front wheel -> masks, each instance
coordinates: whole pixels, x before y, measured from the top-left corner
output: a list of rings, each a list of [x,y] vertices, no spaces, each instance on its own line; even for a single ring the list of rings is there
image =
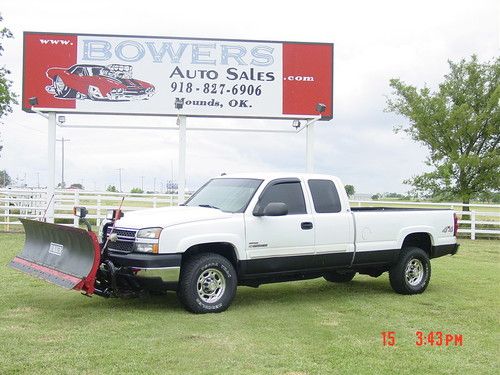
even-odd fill
[[[178,289],[178,295],[181,302],[187,310],[196,313],[211,313],[221,312],[227,309],[231,303],[236,293],[237,281],[236,272],[230,261],[226,258],[218,254],[210,253],[192,256],[183,264],[180,277]]]
[[[419,248],[415,247],[407,247],[402,249],[401,255],[397,263],[393,265],[389,271],[389,278],[391,286],[395,292],[402,294],[418,294],[424,292],[427,287],[430,280],[431,272],[431,266],[429,258],[426,252]]]

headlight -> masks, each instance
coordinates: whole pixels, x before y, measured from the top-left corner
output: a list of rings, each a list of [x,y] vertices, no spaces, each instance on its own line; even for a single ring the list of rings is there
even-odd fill
[[[146,229],[142,229],[137,232],[137,238],[154,239],[158,239],[162,230],[162,228],[144,228]]]
[[[135,243],[135,251],[138,252],[153,253],[157,254],[158,252],[159,247],[158,243]]]
[[[159,253],[159,239],[162,228],[158,227],[151,228],[145,228],[138,231],[136,235],[136,241],[134,245],[134,249],[136,252],[155,253],[155,254]]]

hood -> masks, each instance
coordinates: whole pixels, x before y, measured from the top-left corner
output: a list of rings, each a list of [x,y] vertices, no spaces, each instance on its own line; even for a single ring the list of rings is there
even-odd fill
[[[123,218],[116,222],[116,227],[137,229],[151,227],[162,227],[164,228],[168,226],[193,222],[207,220],[223,219],[232,217],[234,214],[215,209],[202,207],[176,206],[172,207],[156,208],[126,212]]]

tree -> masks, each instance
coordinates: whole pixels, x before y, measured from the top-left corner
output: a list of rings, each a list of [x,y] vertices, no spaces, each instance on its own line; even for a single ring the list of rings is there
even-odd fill
[[[345,189],[348,196],[350,197],[354,196],[355,192],[355,187],[353,185],[347,184],[346,186],[345,184]]]
[[[136,188],[132,188],[131,191],[131,193],[137,193],[142,194],[144,191],[140,188],[134,187]]]
[[[5,187],[11,184],[11,178],[7,172],[6,170],[0,170],[0,187]]]
[[[381,196],[379,194],[375,194],[371,196],[371,199],[374,200],[378,200]]]
[[[117,192],[117,188],[113,185],[108,185],[107,189],[106,190],[106,191],[111,192]]]
[[[11,91],[12,83],[13,82],[6,77],[11,73],[4,65],[0,69],[0,118],[8,113],[12,112],[12,105],[17,104],[17,95]],[[6,27],[0,28],[0,40],[5,39],[12,38],[13,36],[12,32]],[[2,44],[0,41],[0,56],[2,56],[4,49]],[[0,13],[0,23],[4,20]]]
[[[84,190],[84,186],[80,183],[74,183],[69,186],[69,189],[77,189]]]
[[[426,146],[431,151],[425,163],[435,170],[416,176],[403,182],[413,185],[417,191],[430,194],[435,197],[460,198],[464,204],[468,204],[471,199],[485,192],[498,190],[500,185],[500,111],[499,107],[500,93],[500,57],[486,63],[480,63],[474,54],[469,61],[463,60],[457,63],[449,61],[450,72],[444,77],[444,82],[440,84],[437,91],[433,92],[427,87],[420,89],[404,83],[398,79],[391,79],[390,85],[394,91],[393,97],[388,98],[386,111],[402,115],[409,120],[409,125],[395,126],[395,132],[403,130],[414,140]]]
[[[11,73],[4,65],[0,69],[0,119],[8,113],[12,112],[12,105],[17,104],[16,95],[11,89],[12,85],[12,81],[6,77]],[[5,27],[0,29],[0,40],[7,38],[11,38],[14,36],[9,29]],[[0,56],[2,56],[4,49],[2,44],[0,41]],[[4,20],[0,13],[0,23]],[[3,146],[0,144],[0,153],[2,150]]]

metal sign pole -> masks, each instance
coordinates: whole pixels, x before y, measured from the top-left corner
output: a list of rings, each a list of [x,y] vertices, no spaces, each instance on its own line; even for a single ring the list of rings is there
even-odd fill
[[[55,185],[55,167],[56,131],[56,113],[52,112],[48,114],[48,170],[47,193],[47,200],[48,204],[46,214],[46,221],[52,223],[54,222]]]
[[[185,188],[186,180],[185,182],[186,159],[186,116],[179,116],[178,119],[177,124],[179,127],[179,141],[178,174],[178,205],[184,203],[185,197]]]
[[[307,126],[306,131],[306,172],[309,173],[313,173],[314,171],[314,123],[311,123]]]

